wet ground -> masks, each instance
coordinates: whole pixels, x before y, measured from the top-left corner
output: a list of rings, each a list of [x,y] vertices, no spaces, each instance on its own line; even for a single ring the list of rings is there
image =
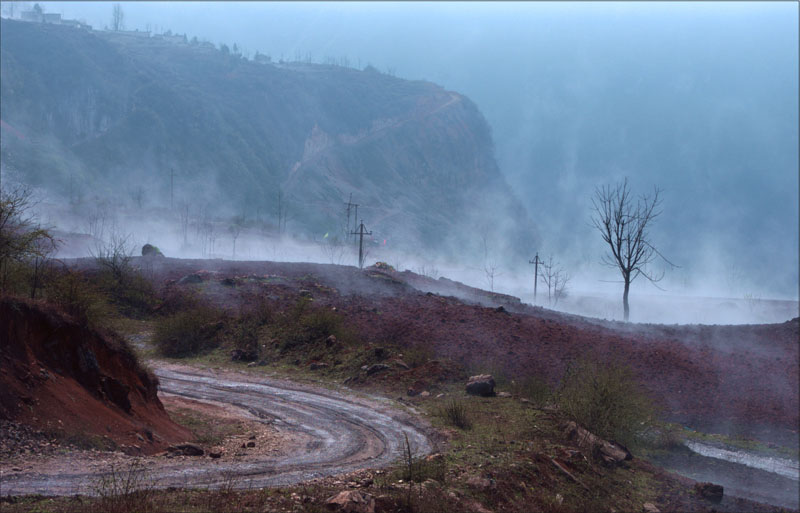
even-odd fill
[[[731,502],[733,497],[740,497],[780,507],[796,510],[800,507],[800,478],[797,461],[778,457],[761,455],[732,447],[690,441],[686,443],[686,447],[659,458],[655,462],[667,469],[700,482],[711,482],[724,486],[724,498],[719,508],[724,509]]]
[[[144,478],[155,487],[228,487],[246,488],[293,484],[310,479],[353,471],[364,467],[377,468],[389,465],[401,457],[407,439],[415,455],[432,451],[433,445],[426,433],[428,429],[420,421],[380,400],[356,398],[331,391],[274,379],[254,378],[231,372],[217,373],[180,366],[161,365],[154,369],[160,378],[160,392],[204,402],[229,404],[238,408],[244,418],[255,419],[286,435],[286,442],[280,455],[265,454],[238,458],[181,457],[168,459],[160,455],[139,459],[144,469]],[[37,460],[22,468],[6,461],[0,465],[4,495],[41,494],[48,495],[95,494],[102,475],[114,469],[118,472],[130,467],[134,459],[125,455],[75,452],[52,458]]]

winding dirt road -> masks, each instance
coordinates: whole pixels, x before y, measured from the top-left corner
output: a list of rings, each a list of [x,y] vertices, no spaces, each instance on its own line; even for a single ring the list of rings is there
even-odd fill
[[[159,365],[154,369],[160,380],[160,393],[215,404],[233,405],[241,411],[242,417],[268,424],[291,439],[293,445],[280,457],[266,455],[244,461],[184,457],[171,460],[155,456],[140,459],[146,470],[146,480],[155,487],[192,487],[213,488],[231,485],[242,488],[288,485],[315,478],[353,471],[362,468],[376,468],[389,465],[401,458],[407,437],[413,452],[418,455],[430,452],[434,446],[426,433],[429,429],[416,418],[391,406],[386,400],[351,397],[337,392],[276,379],[250,376],[231,372],[219,373],[182,366]],[[1,493],[5,495],[42,494],[47,495],[92,494],[101,478],[114,468],[123,469],[133,458],[93,461],[74,454],[37,462],[29,468],[13,470],[2,465]]]

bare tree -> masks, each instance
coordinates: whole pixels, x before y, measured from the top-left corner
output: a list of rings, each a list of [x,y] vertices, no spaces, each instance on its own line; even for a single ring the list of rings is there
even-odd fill
[[[664,270],[659,274],[653,274],[647,267],[657,256],[671,266],[675,266],[664,258],[652,244],[648,229],[652,223],[660,214],[660,190],[655,186],[652,195],[643,195],[636,199],[632,198],[626,177],[624,181],[613,186],[604,186],[596,188],[592,203],[594,212],[591,221],[611,250],[603,256],[602,263],[620,270],[624,283],[623,302],[625,322],[629,320],[629,304],[628,300],[630,285],[640,274],[654,284],[664,278]]]
[[[486,277],[487,283],[490,287],[490,291],[494,293],[494,282],[495,278],[503,274],[499,272],[499,266],[497,262],[494,258],[490,258],[489,241],[489,229],[485,227],[481,235],[484,249],[484,261],[483,270]]]
[[[539,274],[543,283],[547,286],[548,292],[548,304],[555,306],[559,300],[566,296],[567,284],[571,278],[567,272],[562,268],[558,262],[554,262],[553,258],[551,255],[548,260],[541,263],[541,267]]]
[[[107,242],[96,242],[94,250],[89,252],[94,258],[98,266],[110,273],[110,274],[118,284],[124,286],[132,271],[131,262],[133,256],[134,248],[130,234],[124,235],[118,232],[114,228]]]
[[[119,31],[124,29],[124,12],[120,3],[115,3],[112,8],[112,22],[111,26],[114,31]]]
[[[231,235],[233,244],[233,248],[232,259],[236,259],[236,242],[239,236],[244,225],[244,216],[237,216],[229,228]]]
[[[11,268],[19,264],[30,264],[33,272],[32,296],[34,296],[39,284],[40,272],[47,258],[56,248],[58,242],[47,229],[43,228],[35,219],[31,212],[35,204],[30,190],[20,185],[0,192],[0,292],[6,289]]]

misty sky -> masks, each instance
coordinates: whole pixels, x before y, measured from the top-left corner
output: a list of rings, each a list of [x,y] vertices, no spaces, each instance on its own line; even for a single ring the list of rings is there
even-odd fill
[[[629,176],[635,192],[645,192],[657,184],[664,189],[664,212],[655,241],[680,267],[671,278],[690,288],[703,276],[721,285],[728,278],[728,293],[798,297],[798,4],[794,2],[490,3],[395,3],[123,2],[127,29],[168,30],[271,55],[274,60],[343,58],[359,68],[370,64],[403,78],[428,80],[466,95],[476,102],[492,128],[499,166],[541,229],[541,254],[554,254],[570,267],[596,266],[603,244],[588,225],[590,195],[597,185]],[[45,10],[84,20],[99,29],[110,23],[112,3],[42,2]],[[729,278],[736,273],[742,277],[732,287]]]

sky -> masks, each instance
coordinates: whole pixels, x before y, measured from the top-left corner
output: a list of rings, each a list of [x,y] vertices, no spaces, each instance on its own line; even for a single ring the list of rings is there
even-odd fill
[[[613,270],[598,267],[603,243],[589,225],[591,198],[596,187],[628,177],[635,193],[663,188],[663,213],[654,228],[655,243],[678,267],[670,271],[663,285],[671,290],[724,295],[798,298],[798,4],[794,2],[467,2],[325,2],[123,2],[126,28],[180,33],[271,55],[274,60],[345,58],[355,67],[373,66],[403,78],[428,80],[472,98],[492,128],[498,165],[541,229],[540,255],[553,255],[576,275],[591,275],[600,284],[614,279]],[[103,2],[41,2],[47,11],[83,19],[97,28],[110,24],[112,4]]]

